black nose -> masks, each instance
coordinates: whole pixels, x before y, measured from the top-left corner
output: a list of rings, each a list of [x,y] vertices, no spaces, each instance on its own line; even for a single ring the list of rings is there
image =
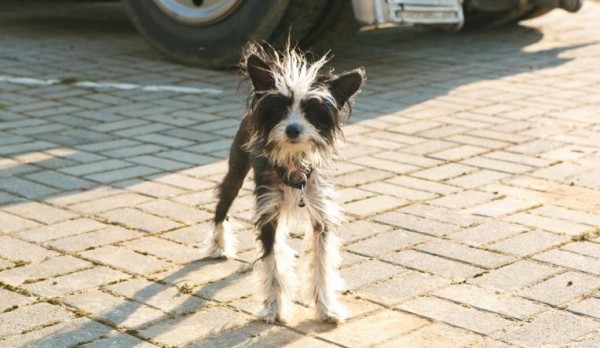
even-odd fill
[[[302,128],[300,125],[296,124],[291,124],[286,127],[285,131],[288,138],[293,139],[297,138],[300,134],[302,130]]]

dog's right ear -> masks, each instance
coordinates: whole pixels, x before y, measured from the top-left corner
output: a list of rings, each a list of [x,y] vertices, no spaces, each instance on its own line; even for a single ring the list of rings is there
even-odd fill
[[[254,92],[258,92],[270,90],[274,88],[275,84],[274,78],[267,64],[255,54],[253,54],[247,58],[247,71],[254,88]]]

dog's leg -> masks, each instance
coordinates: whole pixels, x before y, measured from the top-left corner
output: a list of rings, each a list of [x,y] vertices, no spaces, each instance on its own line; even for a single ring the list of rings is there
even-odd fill
[[[271,190],[259,188],[258,192],[262,191],[257,197],[257,226],[260,232],[258,239],[262,247],[262,254],[257,265],[259,281],[264,301],[264,306],[259,315],[266,323],[273,323],[277,321],[284,322],[291,317],[292,310],[292,302],[291,298],[293,283],[291,275],[293,271],[293,250],[287,245],[285,232],[280,237],[277,231],[281,221],[280,208],[281,210],[282,193],[278,190]]]
[[[308,256],[309,273],[308,286],[308,297],[315,302],[317,318],[320,320],[338,324],[343,322],[347,315],[347,311],[343,305],[338,301],[336,292],[342,289],[343,282],[338,273],[338,267],[341,259],[339,252],[339,239],[331,229],[332,224],[324,214],[326,210],[321,207],[321,209],[311,210],[311,219],[313,230],[312,236],[310,236],[311,251]],[[335,207],[334,203],[326,204]]]
[[[210,258],[231,257],[235,255],[236,251],[236,241],[227,218],[227,214],[234,200],[237,196],[245,178],[250,168],[248,153],[241,148],[247,136],[243,123],[242,126],[238,132],[232,145],[228,162],[229,166],[228,172],[223,181],[217,188],[218,202],[214,219],[214,229],[212,237],[205,251],[206,256]]]

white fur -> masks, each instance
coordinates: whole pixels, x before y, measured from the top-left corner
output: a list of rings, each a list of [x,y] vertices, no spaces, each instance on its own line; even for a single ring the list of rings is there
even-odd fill
[[[343,279],[339,276],[338,269],[341,259],[339,251],[340,247],[339,239],[332,229],[342,220],[340,207],[330,198],[334,191],[320,178],[316,177],[316,185],[320,184],[319,188],[307,196],[307,207],[313,226],[328,226],[329,231],[314,230],[305,237],[305,245],[310,248],[305,262],[307,279],[306,296],[316,306],[317,319],[338,324],[344,322],[347,316],[347,309],[338,301],[336,293],[344,288]]]
[[[272,323],[276,321],[286,322],[291,316],[293,311],[292,302],[292,297],[297,285],[297,280],[295,276],[295,264],[294,260],[295,252],[287,243],[289,228],[289,216],[285,213],[279,219],[280,223],[277,230],[273,247],[273,252],[262,260],[260,262],[258,266],[258,277],[261,291],[265,299],[264,306],[258,315],[267,323]]]
[[[210,258],[219,258],[223,257],[230,258],[235,256],[236,252],[236,240],[232,230],[231,224],[227,220],[215,225],[212,237],[210,240],[208,245],[204,247],[203,254]]]

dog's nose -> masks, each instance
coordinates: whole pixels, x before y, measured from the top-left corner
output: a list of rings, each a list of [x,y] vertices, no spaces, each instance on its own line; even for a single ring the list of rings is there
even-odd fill
[[[288,138],[293,139],[297,138],[300,134],[302,130],[302,128],[300,125],[296,124],[291,124],[286,127],[285,131]]]

